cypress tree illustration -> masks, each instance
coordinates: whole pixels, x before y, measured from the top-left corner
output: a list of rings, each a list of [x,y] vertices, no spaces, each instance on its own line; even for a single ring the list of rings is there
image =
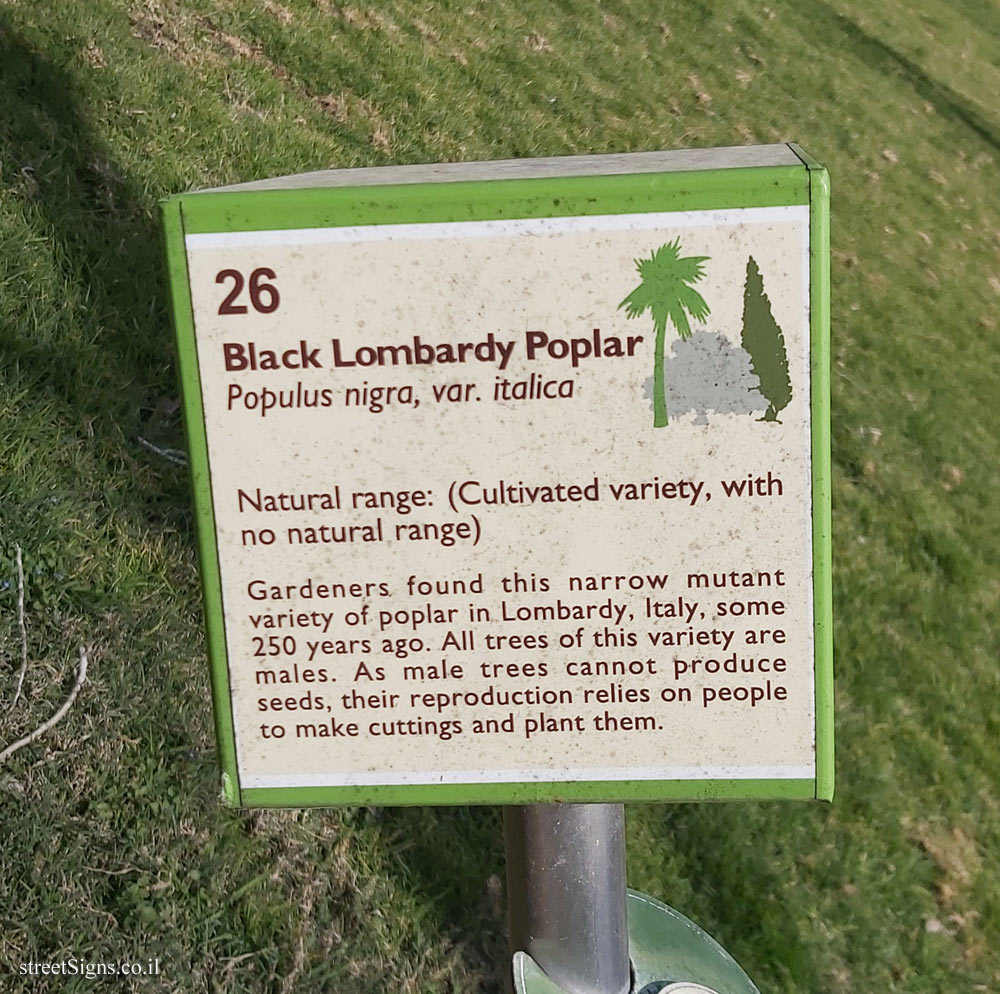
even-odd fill
[[[744,296],[743,321],[741,341],[744,349],[750,356],[752,369],[760,381],[759,391],[770,404],[761,421],[778,421],[777,414],[789,404],[792,395],[787,356],[783,333],[773,317],[771,305],[763,286],[763,279],[756,261],[751,255],[748,259]]]
[[[681,257],[679,237],[655,250],[648,259],[634,260],[642,282],[617,306],[625,308],[628,318],[638,317],[648,310],[653,318],[655,334],[653,384],[654,428],[668,425],[664,365],[666,328],[668,321],[673,324],[682,340],[689,338],[692,334],[687,315],[699,320],[709,313],[709,306],[691,284],[700,281],[704,275],[703,264],[709,257]]]

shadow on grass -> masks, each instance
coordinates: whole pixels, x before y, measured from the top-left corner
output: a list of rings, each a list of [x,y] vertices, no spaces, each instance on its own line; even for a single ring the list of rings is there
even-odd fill
[[[669,904],[699,924],[731,952],[761,989],[821,990],[823,979],[813,956],[813,923],[802,920],[781,896],[782,887],[820,831],[824,809],[777,804],[627,805],[627,818],[644,820],[664,858],[637,851],[632,854],[639,872],[629,872],[629,885]],[[443,931],[461,936],[493,972],[495,991],[501,990],[510,955],[507,942],[502,816],[500,807],[378,809],[382,824],[398,831],[397,872],[400,885],[420,892],[439,912]]]
[[[646,867],[646,881],[629,881],[694,920],[733,955],[761,991],[786,989],[817,991],[823,989],[823,978],[813,956],[815,922],[807,921],[783,897],[788,877],[795,875],[800,860],[816,846],[824,811],[795,801],[728,804],[638,806],[629,814],[646,822],[650,834],[662,841],[661,871],[657,873],[655,855],[637,853],[638,861]],[[676,885],[678,894],[652,892],[654,887],[667,888]]]
[[[93,131],[75,97],[80,88],[70,66],[52,64],[19,35],[0,12],[0,144],[10,213],[23,216],[28,230],[45,232],[45,245],[9,246],[20,267],[4,292],[21,303],[14,310],[14,326],[5,330],[2,355],[5,374],[32,394],[48,398],[78,422],[132,436],[154,415],[158,399],[174,392],[173,351],[165,308],[159,230],[148,196],[134,186]],[[66,47],[67,64],[75,53]]]
[[[442,931],[462,940],[484,974],[494,979],[489,991],[501,991],[510,954],[508,949],[504,877],[502,808],[493,806],[479,807],[460,806],[452,807],[376,808],[377,815],[384,825],[399,832],[396,860],[400,885],[423,895],[438,911]]]
[[[873,66],[885,65],[908,81],[922,98],[929,102],[943,118],[959,121],[995,149],[1000,149],[1000,132],[995,121],[986,116],[982,110],[893,46],[868,31],[858,22],[823,3],[813,6],[813,17],[825,19],[832,32],[839,29],[848,39],[849,49],[855,56]]]

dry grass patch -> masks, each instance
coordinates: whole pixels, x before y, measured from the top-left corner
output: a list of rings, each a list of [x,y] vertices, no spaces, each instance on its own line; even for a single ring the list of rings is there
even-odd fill
[[[292,11],[282,5],[271,0],[263,0],[263,8],[274,17],[282,24],[287,25],[292,23],[294,19]]]
[[[376,9],[371,8],[364,10],[354,7],[345,7],[337,11],[340,17],[352,27],[368,31],[383,31],[395,34],[399,32],[399,28],[390,16]]]
[[[939,822],[916,822],[905,819],[904,825],[910,838],[931,858],[939,873],[936,888],[939,904],[944,909],[950,909],[969,891],[982,867],[983,857],[976,839],[959,826],[949,826]]]

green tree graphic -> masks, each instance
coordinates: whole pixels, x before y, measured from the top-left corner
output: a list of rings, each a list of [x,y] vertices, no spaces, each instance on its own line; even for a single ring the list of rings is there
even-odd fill
[[[665,334],[668,319],[672,322],[683,340],[691,336],[688,314],[695,319],[702,319],[710,312],[707,303],[691,285],[704,276],[702,263],[709,257],[680,257],[680,242],[679,238],[654,250],[648,259],[634,260],[642,281],[618,306],[626,308],[628,318],[638,317],[648,310],[651,314],[656,334],[654,352],[653,391],[654,413],[654,428],[668,425],[664,375]]]
[[[756,261],[751,255],[748,259],[744,296],[743,321],[741,341],[743,347],[750,356],[753,371],[760,381],[759,391],[770,404],[761,421],[777,421],[777,414],[789,404],[792,395],[787,356],[783,334],[772,314],[770,301],[763,288],[763,279]]]

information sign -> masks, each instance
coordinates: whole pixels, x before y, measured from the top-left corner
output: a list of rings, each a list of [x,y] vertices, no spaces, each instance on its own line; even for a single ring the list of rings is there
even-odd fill
[[[828,188],[825,172],[794,145],[749,148],[336,171],[178,196],[163,205],[200,545],[216,718],[227,800],[240,805],[515,802],[832,796],[828,405]]]

